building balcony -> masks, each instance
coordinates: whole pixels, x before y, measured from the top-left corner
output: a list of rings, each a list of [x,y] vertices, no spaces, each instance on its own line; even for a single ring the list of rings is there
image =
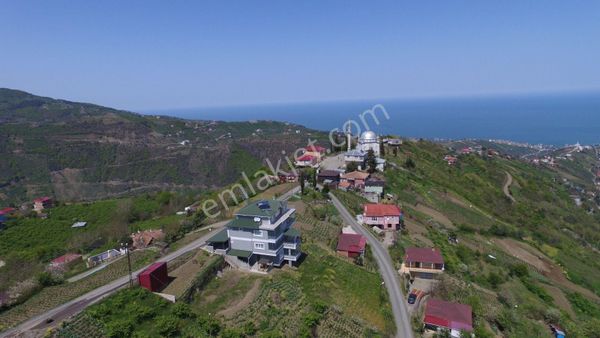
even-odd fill
[[[285,242],[283,243],[283,247],[286,249],[293,249],[293,250],[297,249],[300,243],[299,244],[299,240],[298,242]]]

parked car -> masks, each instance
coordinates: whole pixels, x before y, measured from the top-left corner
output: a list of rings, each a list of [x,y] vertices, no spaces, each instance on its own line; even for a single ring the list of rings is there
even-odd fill
[[[407,300],[409,304],[414,304],[418,301],[426,294],[424,291],[417,289],[413,289],[408,296],[408,300]]]
[[[417,296],[415,293],[411,293],[410,295],[409,293],[408,300],[408,304],[414,304],[416,302]]]

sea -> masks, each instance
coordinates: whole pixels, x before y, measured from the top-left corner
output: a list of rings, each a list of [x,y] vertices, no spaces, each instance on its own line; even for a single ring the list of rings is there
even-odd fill
[[[600,144],[600,92],[585,93],[573,93],[449,98],[425,99],[377,99],[331,102],[299,103],[177,109],[147,111],[143,113],[167,115],[190,119],[231,121],[272,120],[294,123],[322,131],[341,130],[351,124],[354,133],[370,129],[382,135],[397,135],[414,138],[438,139],[498,139],[533,144],[541,144],[557,146],[579,143],[586,145]]]

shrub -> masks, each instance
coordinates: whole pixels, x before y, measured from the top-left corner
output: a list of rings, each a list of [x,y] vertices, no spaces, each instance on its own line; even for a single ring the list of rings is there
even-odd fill
[[[164,336],[168,337],[175,336],[179,331],[179,324],[177,318],[173,316],[169,315],[164,315],[156,318],[156,324],[157,332]]]
[[[206,316],[198,319],[198,322],[203,329],[205,333],[211,336],[217,336],[218,334],[221,330],[221,326],[219,321],[212,317]]]
[[[106,329],[108,337],[115,338],[129,337],[132,334],[134,326],[130,319],[120,319],[122,320],[117,320],[110,323],[106,325]]]

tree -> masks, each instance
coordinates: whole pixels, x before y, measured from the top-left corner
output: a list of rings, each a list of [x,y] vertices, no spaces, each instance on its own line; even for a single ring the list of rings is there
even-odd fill
[[[317,175],[316,170],[312,170],[311,173],[311,181],[313,189],[316,189],[317,185]]]
[[[384,145],[383,140],[380,140],[379,144],[380,146],[380,154],[383,158],[385,155],[385,149]]]
[[[377,166],[375,153],[374,152],[372,149],[369,149],[367,153],[366,159],[367,167],[368,169],[366,170],[370,173],[374,173],[377,169],[376,166]]]
[[[304,171],[302,171],[300,172],[299,181],[301,191],[301,195],[304,195],[305,191],[305,175]]]
[[[405,161],[404,166],[405,168],[410,169],[414,169],[416,166],[415,162],[410,157]]]
[[[355,162],[351,162],[347,164],[346,168],[346,172],[352,172],[358,170],[358,164]]]
[[[393,147],[393,154],[396,158],[397,157],[398,151],[399,150],[395,147]]]

